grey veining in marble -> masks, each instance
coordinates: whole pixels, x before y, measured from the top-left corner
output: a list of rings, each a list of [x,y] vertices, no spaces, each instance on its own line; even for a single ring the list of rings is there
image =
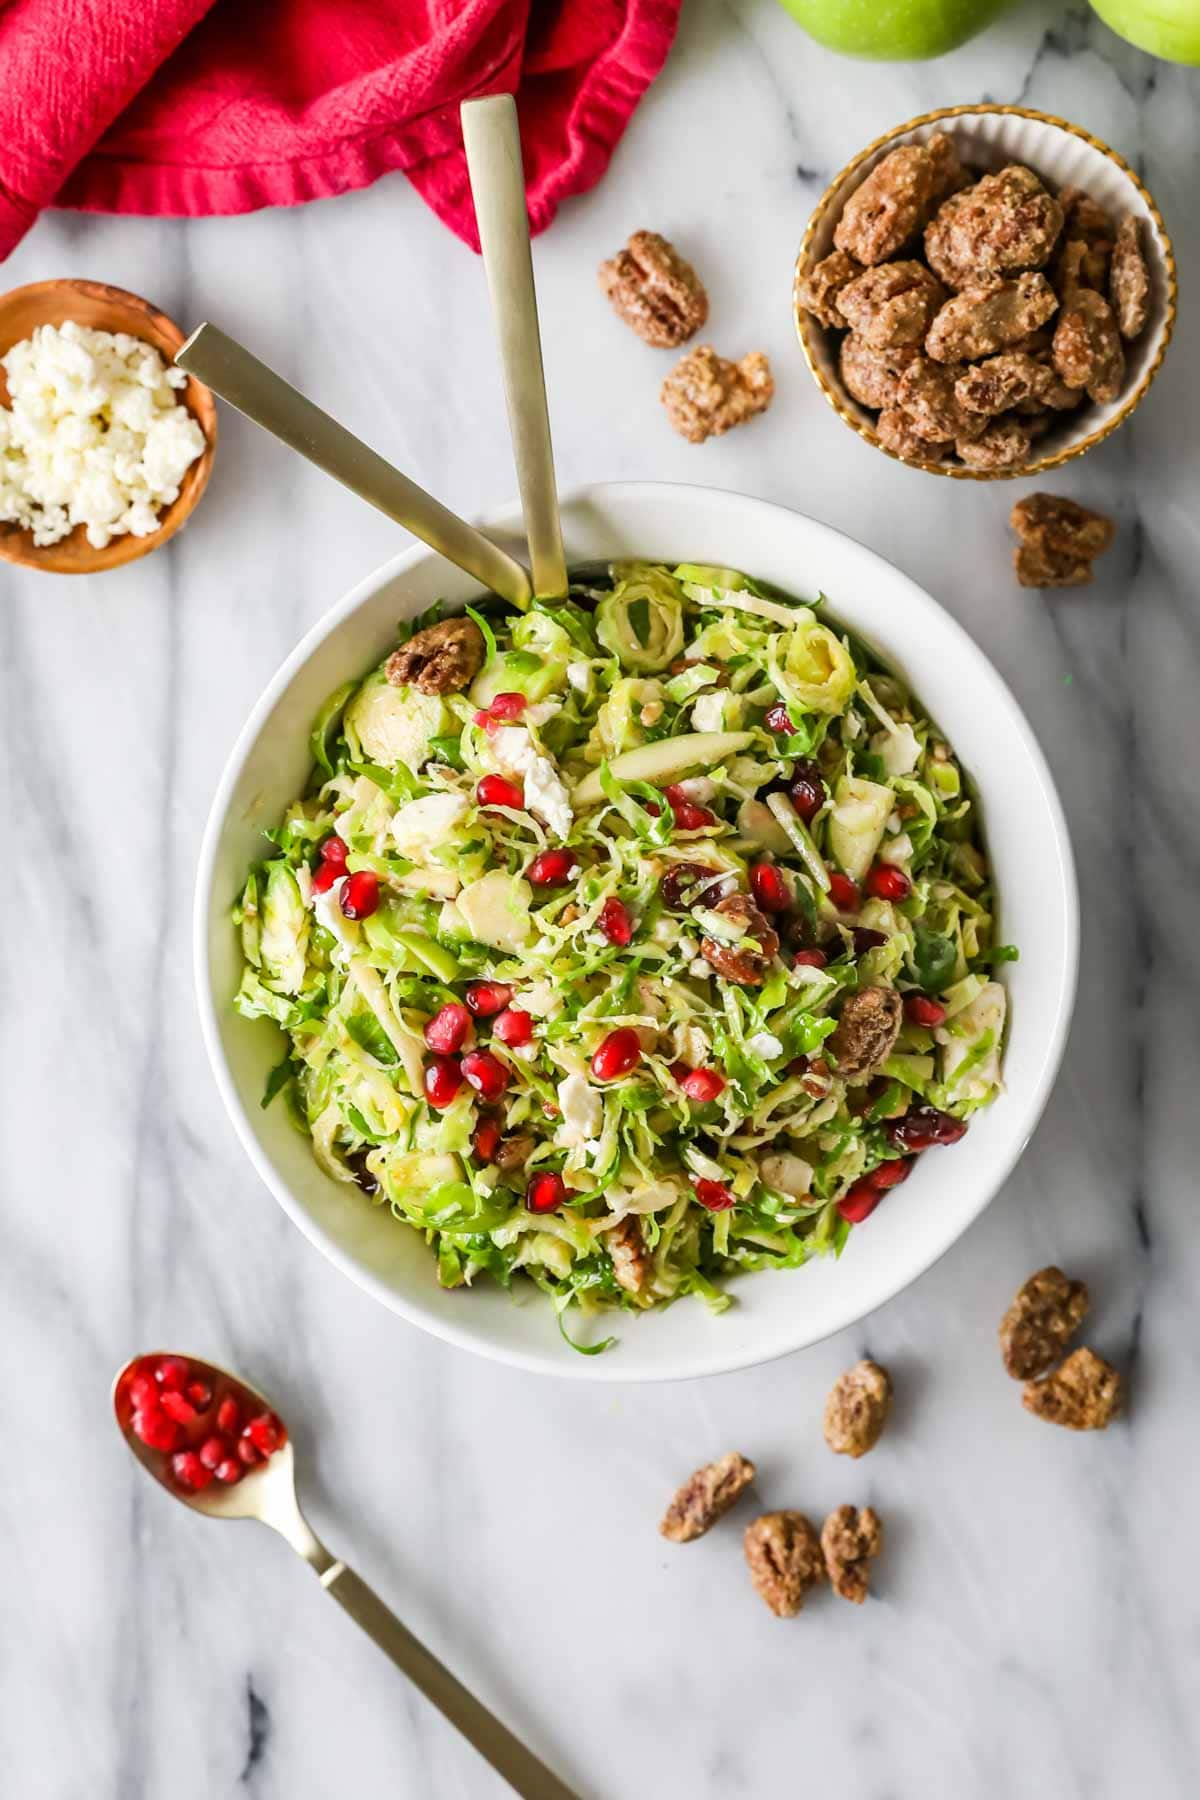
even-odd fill
[[[656,1391],[543,1383],[454,1352],[392,1319],[316,1256],[256,1182],[223,1116],[199,1043],[190,976],[190,892],[200,829],[222,762],[245,712],[300,632],[398,543],[389,524],[226,412],[212,487],[196,520],[165,554],[90,583],[0,571],[3,1249],[0,1253],[0,1792],[14,1800],[393,1800],[498,1800],[501,1785],[404,1686],[279,1542],[250,1528],[221,1530],[170,1507],[134,1469],[106,1420],[109,1372],[132,1350],[166,1340],[239,1365],[282,1399],[294,1421],[314,1522],[589,1800],[1042,1800],[1184,1800],[1200,1791],[1200,1598],[1194,1540],[1200,1470],[1196,887],[1200,884],[1200,515],[1197,510],[1200,78],[1128,50],[1080,6],[1021,4],[974,45],[931,65],[861,67],[821,53],[767,0],[690,0],[675,53],[596,193],[568,207],[536,251],[561,479],[672,476],[759,492],[846,528],[904,567],[962,619],[1017,690],[1054,767],[1074,833],[1084,899],[1083,971],[1075,1030],[1053,1102],[1019,1169],[985,1217],[935,1270],[859,1329],[772,1368]],[[984,97],[1023,101],[1082,121],[1141,167],[1176,236],[1184,305],[1166,371],[1133,425],[1049,484],[1115,513],[1122,532],[1093,589],[1050,599],[1014,587],[1005,517],[1014,489],[941,482],[883,461],[836,421],[811,383],[790,333],[789,269],[808,211],[831,172],[879,130],[930,106]],[[97,275],[153,296],[182,320],[217,319],[451,504],[482,512],[514,488],[481,269],[396,177],[358,195],[292,212],[192,223],[48,216],[7,265],[6,285],[62,274]],[[793,1624],[774,1621],[748,1591],[735,1525],[680,1551],[653,1528],[672,1485],[699,1460],[736,1444],[756,1457],[765,1505],[873,1501],[888,1522],[877,1596],[861,1611],[826,1599]],[[595,264],[640,225],[674,235],[708,277],[717,347],[771,353],[779,395],[766,419],[698,450],[672,437],[653,397],[665,362],[615,324],[593,289]],[[1055,1431],[1024,1415],[994,1348],[995,1322],[1020,1278],[1052,1258],[1089,1279],[1096,1299],[1090,1339],[1131,1372],[1129,1420],[1095,1441]],[[901,1397],[893,1429],[866,1464],[836,1463],[820,1443],[819,1407],[835,1373],[867,1349],[893,1368]]]

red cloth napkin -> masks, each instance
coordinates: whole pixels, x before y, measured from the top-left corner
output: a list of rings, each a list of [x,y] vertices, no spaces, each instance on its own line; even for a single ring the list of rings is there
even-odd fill
[[[215,0],[0,0],[0,258],[8,254],[45,206],[152,215],[228,214],[333,195],[402,169],[451,230],[478,247],[456,109],[462,98],[501,90],[518,93],[531,224],[544,229],[562,199],[597,182],[635,105],[666,59],[682,0]]]

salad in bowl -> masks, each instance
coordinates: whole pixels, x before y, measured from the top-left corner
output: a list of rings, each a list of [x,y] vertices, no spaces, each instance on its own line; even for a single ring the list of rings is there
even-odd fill
[[[250,869],[235,914],[244,963],[236,1008],[281,1026],[287,1043],[263,1099],[289,1109],[322,1171],[347,1187],[347,1204],[376,1204],[426,1240],[443,1288],[534,1285],[559,1312],[657,1309],[687,1295],[726,1308],[732,1277],[836,1254],[929,1149],[953,1146],[1000,1091],[1007,995],[993,970],[1016,952],[997,940],[991,877],[973,793],[953,749],[907,686],[817,604],[803,604],[734,570],[691,564],[623,563],[573,581],[569,598],[513,614],[490,599],[445,616],[439,606],[403,625],[386,660],[330,695],[312,727],[313,779],[270,832],[270,851]]]

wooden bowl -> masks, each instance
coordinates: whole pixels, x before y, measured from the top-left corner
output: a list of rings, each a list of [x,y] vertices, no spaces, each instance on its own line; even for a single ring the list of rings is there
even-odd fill
[[[0,558],[28,568],[63,574],[93,574],[120,567],[159,548],[185,523],[202,495],[210,475],[217,435],[215,396],[191,376],[177,395],[198,423],[206,439],[206,448],[185,472],[177,499],[162,511],[158,528],[148,536],[121,535],[99,550],[89,543],[82,524],[55,545],[37,547],[30,531],[12,523],[0,523]],[[104,283],[75,279],[59,279],[23,286],[0,297],[0,357],[32,333],[35,326],[73,321],[87,328],[132,335],[152,345],[170,365],[186,334],[168,317],[141,297]],[[7,406],[9,397],[5,373],[0,367],[0,404]]]

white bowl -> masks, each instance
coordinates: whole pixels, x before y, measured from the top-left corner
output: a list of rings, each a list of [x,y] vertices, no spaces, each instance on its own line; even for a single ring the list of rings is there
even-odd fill
[[[926,1270],[976,1218],[1006,1178],[1034,1129],[1054,1079],[1069,1023],[1077,966],[1077,894],[1067,830],[1046,763],[1010,691],[962,628],[914,583],[873,553],[825,525],[776,505],[697,487],[638,483],[585,488],[563,504],[563,523],[570,561],[634,556],[733,565],[802,597],[828,596],[829,608],[903,672],[959,753],[981,790],[1005,938],[1020,944],[1021,958],[1002,972],[1012,998],[1005,1095],[976,1121],[960,1145],[922,1157],[918,1171],[852,1236],[840,1261],[819,1260],[796,1272],[763,1272],[733,1282],[736,1304],[720,1317],[690,1298],[660,1312],[607,1319],[620,1344],[599,1358],[581,1357],[561,1340],[550,1304],[532,1288],[522,1303],[483,1280],[469,1293],[438,1288],[433,1257],[420,1237],[370,1201],[324,1175],[281,1107],[260,1108],[264,1078],[281,1054],[280,1034],[269,1022],[243,1020],[230,1005],[240,977],[239,952],[229,915],[249,863],[263,851],[261,833],[303,789],[310,770],[308,731],[323,699],[345,680],[367,672],[393,645],[396,622],[442,597],[461,603],[478,591],[467,576],[419,545],[363,580],[301,643],[268,686],[236,744],[216,796],[202,850],[196,899],[195,957],[203,1031],[221,1094],[252,1162],[288,1215],[334,1264],[393,1311],[451,1342],[529,1370],[603,1381],[695,1377],[752,1365],[814,1343],[871,1312]],[[515,507],[493,522],[497,535],[518,549]],[[571,1328],[586,1337],[590,1328],[574,1315]]]

